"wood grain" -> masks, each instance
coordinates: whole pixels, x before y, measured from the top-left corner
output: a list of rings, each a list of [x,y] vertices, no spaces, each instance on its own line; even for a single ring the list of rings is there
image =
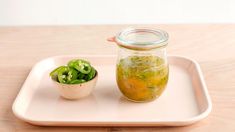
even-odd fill
[[[177,25],[130,25],[133,26],[143,26],[159,28],[167,31],[170,35],[170,39],[168,49],[168,54],[181,55],[186,56],[194,59],[198,61],[202,68],[213,104],[213,109],[209,117],[193,125],[182,127],[110,127],[45,127],[33,126],[18,119],[12,114],[11,106],[25,79],[30,71],[31,67],[38,61],[47,57],[56,55],[79,54],[116,54],[117,50],[116,46],[109,43],[106,39],[129,25],[98,25],[66,26],[22,27],[0,27],[0,71],[1,75],[0,80],[0,132],[17,131],[21,132],[34,131],[54,131],[58,132],[67,131],[89,131],[93,132],[106,131],[133,131],[140,132],[151,131],[192,132],[197,132],[201,131],[214,132],[220,131],[231,132],[235,132],[235,36],[235,24],[179,24]]]

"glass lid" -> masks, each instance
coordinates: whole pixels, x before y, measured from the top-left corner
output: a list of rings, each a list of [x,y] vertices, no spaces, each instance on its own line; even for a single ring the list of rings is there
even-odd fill
[[[116,41],[118,45],[129,49],[140,50],[148,50],[161,47],[165,47],[167,44],[168,36],[167,32],[158,29],[142,28],[127,28],[119,33],[115,38]]]

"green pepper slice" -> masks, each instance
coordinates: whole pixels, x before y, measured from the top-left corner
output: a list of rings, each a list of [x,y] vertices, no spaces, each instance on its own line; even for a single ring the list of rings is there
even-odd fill
[[[67,82],[67,76],[69,71],[68,67],[65,66],[65,67],[60,68],[59,72],[58,70],[58,80],[61,84],[62,83],[66,84]]]
[[[91,69],[91,70],[88,74],[88,80],[89,80],[93,79],[94,75],[95,77],[96,71],[92,66]]]
[[[58,81],[61,83],[67,84],[76,79],[77,77],[78,72],[74,69],[69,67],[65,67],[67,66],[60,68],[58,72]]]
[[[91,68],[90,64],[84,63],[80,63],[78,67],[75,67],[77,70],[84,74],[88,74],[91,70]]]
[[[72,60],[68,62],[68,66],[74,68],[75,66],[76,64],[77,66],[77,59],[73,59],[75,60]]]
[[[77,79],[78,78],[79,79],[83,79],[85,76],[85,74],[84,74],[80,72],[79,71]]]
[[[73,80],[77,79],[78,75],[78,71],[72,68],[69,68],[69,70],[67,78],[67,82],[71,82]]]
[[[58,73],[60,70],[61,69],[67,66],[61,66],[53,70],[50,74],[51,78],[56,81],[58,81]]]
[[[80,72],[84,74],[88,74],[91,70],[91,65],[89,64],[90,63],[84,60],[79,59],[77,60],[71,60],[68,64],[69,67],[73,67],[74,68]]]
[[[87,81],[83,79],[75,79],[77,80],[73,80],[69,83],[72,84],[79,84]]]

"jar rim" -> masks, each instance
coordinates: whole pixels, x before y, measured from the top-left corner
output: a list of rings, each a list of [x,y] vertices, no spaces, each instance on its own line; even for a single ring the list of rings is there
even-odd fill
[[[153,49],[167,46],[168,43],[167,42],[169,37],[168,33],[164,31],[159,29],[147,28],[131,28],[131,27],[123,30],[116,35],[115,39],[118,45],[125,48],[136,50],[149,50]],[[132,36],[134,38],[131,38]],[[129,37],[130,35],[131,37]]]

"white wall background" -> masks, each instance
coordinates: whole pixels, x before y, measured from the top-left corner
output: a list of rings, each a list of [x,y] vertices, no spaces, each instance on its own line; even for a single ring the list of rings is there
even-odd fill
[[[0,26],[19,25],[56,25],[79,24],[134,24],[169,23],[231,23],[235,22],[235,0],[0,0]]]

